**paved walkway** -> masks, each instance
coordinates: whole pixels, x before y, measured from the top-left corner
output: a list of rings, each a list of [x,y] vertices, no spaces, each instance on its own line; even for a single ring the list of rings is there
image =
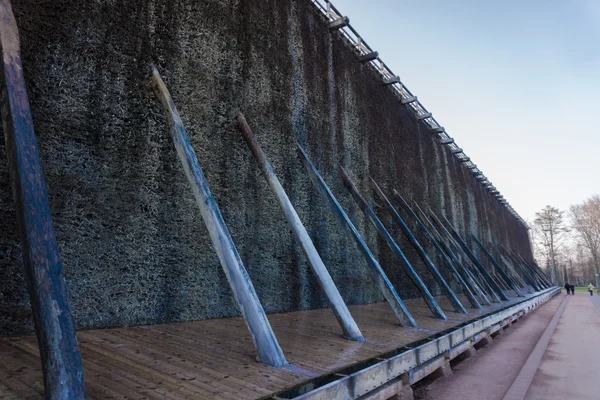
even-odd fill
[[[502,400],[510,392],[513,398],[531,400],[600,399],[600,296],[581,293],[567,297],[562,293],[508,329],[490,346],[479,351],[476,356],[453,367],[454,373],[415,391],[415,399],[420,400],[448,399],[477,400],[481,399]],[[525,382],[524,390],[515,390]],[[561,303],[567,299],[566,303],[561,308]]]
[[[567,306],[560,319],[542,359],[525,399],[532,400],[542,399],[547,400],[562,399],[572,399],[583,400],[600,398],[600,297],[596,295],[592,296],[585,293],[578,293],[569,298]]]

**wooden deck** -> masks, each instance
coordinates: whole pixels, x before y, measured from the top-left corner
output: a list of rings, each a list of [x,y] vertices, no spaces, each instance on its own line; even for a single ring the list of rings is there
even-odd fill
[[[271,323],[290,365],[279,369],[255,362],[256,351],[242,318],[234,318],[103,330],[79,331],[78,336],[82,353],[87,395],[92,399],[260,399],[310,380],[345,368],[425,338],[521,301],[510,292],[510,301],[485,307],[480,312],[469,308],[469,315],[455,313],[446,298],[437,298],[448,317],[447,321],[435,320],[421,299],[406,300],[407,306],[419,324],[419,328],[401,328],[387,303],[351,306],[350,310],[366,338],[365,344],[341,338],[341,330],[331,310],[325,309],[268,315]],[[43,383],[37,342],[35,337],[0,339],[0,399],[37,399],[43,397]],[[461,296],[463,304],[468,305],[467,299]]]

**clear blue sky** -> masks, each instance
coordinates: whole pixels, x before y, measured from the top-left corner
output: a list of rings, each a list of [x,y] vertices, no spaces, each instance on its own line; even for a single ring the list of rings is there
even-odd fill
[[[472,1],[420,0],[416,1],[370,0],[334,0],[333,4],[350,19],[351,24],[438,120],[525,220],[532,221],[535,213],[548,204],[564,209],[600,191],[600,128],[597,121],[600,115],[600,0],[534,0]]]

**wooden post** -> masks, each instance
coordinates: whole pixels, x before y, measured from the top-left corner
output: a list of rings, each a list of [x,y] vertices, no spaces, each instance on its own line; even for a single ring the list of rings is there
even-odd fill
[[[39,155],[21,62],[19,35],[10,1],[3,0],[0,4],[0,44],[2,56],[0,83],[2,94],[2,116],[8,163],[21,238],[24,266],[34,323],[40,351],[46,399],[86,399],[80,353],[76,336],[76,328],[70,308],[62,263],[53,226],[45,183]]]
[[[404,270],[411,279],[421,294],[433,314],[436,318],[446,320],[447,318],[429,291],[404,254],[364,198],[360,194],[351,179],[340,164],[339,170],[344,184],[350,192],[358,205],[373,224],[382,238],[383,238],[399,261]]]
[[[187,177],[192,187],[195,198],[221,264],[252,337],[262,362],[275,367],[282,367],[288,363],[280,347],[233,241],[203,173],[174,103],[157,69],[152,65],[153,86],[154,92],[161,103],[171,128],[171,134],[174,145]]]
[[[85,398],[82,368],[74,321],[70,309],[62,263],[57,244],[49,207],[47,193],[40,161],[22,69],[18,31],[10,2],[3,0],[0,6],[0,44],[3,56],[1,80],[2,94],[2,114],[8,162],[21,234],[23,257],[33,317],[39,345],[44,377],[45,395],[48,399],[70,398],[79,399]]]
[[[443,277],[426,253],[406,223],[374,180],[370,178],[371,184],[376,194],[384,204],[389,213],[392,215],[392,218],[401,229],[405,236],[414,248],[421,259],[430,271],[446,296],[452,305],[456,312],[466,314],[468,313],[456,296]]]
[[[330,208],[344,229],[354,240],[359,249],[363,255],[370,269],[372,277],[379,289],[390,305],[400,322],[402,326],[417,327],[416,322],[400,298],[392,284],[372,253],[347,215],[317,170],[300,144],[298,144],[298,152],[311,180],[315,185],[320,193],[327,198]]]
[[[394,189],[394,193],[400,201],[401,207],[412,216],[420,229],[434,246],[440,255],[442,260],[450,269],[454,277],[459,283],[473,308],[481,309],[482,307],[475,297],[470,286],[466,282],[458,271],[454,264],[447,254],[443,250],[440,245],[419,217],[398,192]]]
[[[509,275],[504,272],[499,264],[495,259],[492,254],[488,251],[478,239],[475,235],[471,234],[472,237],[479,246],[484,253],[490,260],[492,264],[496,269],[498,273],[510,288],[515,291],[518,297],[522,297],[524,296],[521,292],[516,284],[509,276]]]
[[[514,255],[536,275],[539,279],[540,284],[542,288],[547,288],[551,287],[550,283],[545,280],[547,279],[542,273],[537,266],[529,262],[523,257],[519,254],[515,252],[513,252]]]
[[[239,128],[243,137],[250,148],[263,174],[280,205],[285,216],[290,224],[292,230],[296,235],[303,251],[308,260],[310,265],[326,295],[346,338],[358,341],[364,341],[363,336],[348,309],[320,256],[277,177],[272,167],[242,113],[238,112],[237,119]]]
[[[486,279],[492,288],[503,301],[508,301],[509,299],[501,288],[498,284],[481,263],[480,261],[473,253],[466,243],[453,226],[444,215],[443,217],[450,228],[452,233],[457,241],[462,247],[465,252],[469,257],[474,264],[479,270]]]

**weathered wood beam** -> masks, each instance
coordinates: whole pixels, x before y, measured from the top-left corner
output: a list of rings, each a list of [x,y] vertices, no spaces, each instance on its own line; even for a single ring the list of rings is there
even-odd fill
[[[338,30],[344,27],[349,25],[350,21],[348,17],[347,16],[343,16],[343,17],[338,18],[330,22],[329,21],[328,27],[330,31]]]
[[[329,207],[344,229],[354,240],[359,249],[363,255],[371,273],[373,279],[379,289],[390,305],[400,322],[401,326],[417,327],[416,322],[400,298],[392,284],[378,262],[349,218],[321,176],[300,144],[298,144],[298,152],[311,180],[315,185],[320,193],[328,200]]]
[[[419,256],[425,265],[430,271],[444,294],[448,299],[456,312],[464,314],[468,313],[445,280],[437,268],[433,263],[413,233],[404,220],[396,210],[382,190],[371,177],[370,180],[373,190],[382,202],[394,221],[400,228]]]
[[[419,99],[415,96],[413,96],[406,98],[402,98],[400,103],[404,105],[412,103],[417,101]]]
[[[453,138],[449,138],[447,139],[442,139],[438,142],[440,142],[440,144],[446,145],[454,143],[454,139]]]
[[[445,216],[442,216],[444,219],[454,237],[474,264],[478,269],[480,273],[484,276],[492,288],[500,298],[500,299],[504,301],[508,301],[509,299],[492,276],[489,273],[481,263],[479,259],[475,255],[454,227]]]
[[[157,69],[152,65],[153,89],[162,106],[170,125],[171,136],[178,156],[181,162],[204,221],[221,264],[242,314],[250,332],[262,362],[275,367],[281,367],[288,364],[268,320],[250,279],[225,223],[200,166],[173,100]]]
[[[510,254],[504,253],[498,249],[497,250],[502,256],[506,261],[504,262],[508,265],[512,265],[512,267],[526,284],[533,290],[531,291],[536,291],[540,290],[536,281],[527,271],[523,270],[522,266],[513,259]]]
[[[375,227],[380,235],[386,242],[404,270],[420,292],[426,303],[436,318],[446,320],[446,316],[432,295],[410,263],[402,251],[393,239],[387,230],[366,201],[360,194],[358,190],[344,168],[340,164],[339,170],[343,183],[349,191],[357,204]]]
[[[383,83],[385,84],[383,85],[389,85],[402,82],[401,81],[400,78],[400,76],[391,76],[393,77],[388,77],[384,79]]]
[[[452,154],[454,154],[463,153],[463,149],[461,148],[455,148],[450,150]]]
[[[436,128],[431,128],[430,131],[433,134],[440,134],[445,132],[445,128],[441,127],[434,127]]]
[[[432,117],[432,113],[431,112],[427,112],[422,114],[417,115],[417,121],[419,121]]]
[[[363,336],[354,320],[314,245],[277,177],[271,165],[242,113],[238,112],[237,118],[239,130],[252,152],[264,176],[272,190],[274,195],[279,203],[286,218],[290,224],[292,230],[296,235],[303,251],[308,260],[310,265],[326,295],[337,319],[341,326],[345,337],[352,340],[364,341]]]
[[[373,51],[365,54],[359,55],[359,61],[362,63],[364,63],[372,61],[378,58],[379,57],[379,53],[377,51]]]
[[[516,293],[518,297],[524,297],[523,293],[519,289],[516,283],[512,280],[508,274],[507,275],[493,256],[485,247],[474,234],[471,233],[471,236],[484,253],[489,259],[494,267],[501,277],[510,288]]]
[[[24,268],[41,359],[46,399],[86,399],[80,352],[76,336],[76,329],[69,303],[63,267],[53,226],[46,188],[38,150],[21,61],[19,34],[10,1],[4,0],[0,4],[0,45],[2,53],[0,84],[2,95],[1,107],[9,173],[11,180],[22,245]]]
[[[459,272],[453,262],[440,245],[433,235],[425,225],[424,223],[405,200],[395,189],[394,193],[400,202],[400,206],[409,214],[410,214],[417,225],[427,238],[434,246],[452,273],[456,280],[462,288],[469,301],[473,308],[481,309],[482,307],[473,294],[472,289]]]

